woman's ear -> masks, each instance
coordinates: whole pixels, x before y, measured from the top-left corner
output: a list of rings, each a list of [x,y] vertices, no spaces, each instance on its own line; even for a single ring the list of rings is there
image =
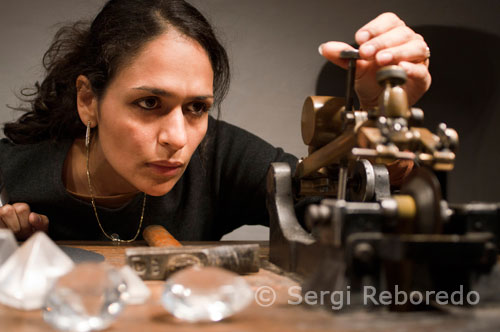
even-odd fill
[[[96,96],[92,89],[91,83],[86,76],[80,75],[76,79],[77,103],[77,110],[82,123],[86,126],[90,120],[92,128],[97,126],[98,110],[98,101]]]

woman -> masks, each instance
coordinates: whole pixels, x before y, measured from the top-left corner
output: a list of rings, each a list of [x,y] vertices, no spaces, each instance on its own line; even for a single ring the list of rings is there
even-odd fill
[[[17,122],[6,124],[4,131],[7,138],[0,143],[0,167],[11,203],[0,208],[0,227],[11,228],[19,239],[24,239],[37,230],[47,231],[54,240],[87,240],[106,239],[127,242],[135,240],[146,224],[162,224],[177,238],[183,240],[217,240],[223,235],[244,224],[265,222],[265,175],[271,161],[287,161],[294,167],[296,158],[246,132],[209,116],[209,110],[219,105],[229,86],[229,70],[227,56],[204,17],[194,8],[182,0],[110,0],[89,27],[80,23],[60,30],[43,60],[48,74],[34,95],[31,108]],[[385,64],[398,63],[407,71],[409,78],[406,88],[412,105],[428,88],[431,82],[428,70],[428,49],[422,38],[407,27],[396,15],[388,13],[378,17],[360,29],[355,36],[362,58],[358,63],[356,88],[362,107],[371,107],[381,92],[374,79],[375,71]],[[336,64],[346,68],[347,63],[339,58],[340,51],[351,47],[339,41],[322,44],[319,52]]]

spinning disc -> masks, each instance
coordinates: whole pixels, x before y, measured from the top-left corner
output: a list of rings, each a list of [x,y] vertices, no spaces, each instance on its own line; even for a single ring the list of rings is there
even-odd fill
[[[440,209],[441,195],[441,190],[439,182],[434,174],[429,170],[423,167],[414,170],[407,181],[402,185],[400,193],[403,195],[409,195],[414,199],[417,211],[414,228],[414,233],[421,234],[439,234],[442,230],[442,221]]]

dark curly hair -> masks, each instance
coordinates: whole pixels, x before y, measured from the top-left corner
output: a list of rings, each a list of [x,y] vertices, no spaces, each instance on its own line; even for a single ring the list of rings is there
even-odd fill
[[[102,97],[108,85],[119,69],[134,57],[140,50],[143,45],[172,27],[200,44],[207,52],[214,74],[214,93],[215,105],[218,109],[229,88],[230,75],[228,58],[225,50],[216,37],[210,24],[198,10],[183,0],[110,0],[103,8],[91,24],[81,21],[61,28],[56,34],[52,43],[43,58],[43,65],[46,71],[46,75],[42,83],[36,82],[33,89],[20,91],[30,106],[25,108],[14,108],[26,112],[18,120],[4,125],[4,134],[12,141],[19,144],[27,144],[49,139],[77,138],[85,136],[85,127],[78,116],[76,102],[76,80],[79,75],[85,75],[91,83],[93,91],[98,98]]]

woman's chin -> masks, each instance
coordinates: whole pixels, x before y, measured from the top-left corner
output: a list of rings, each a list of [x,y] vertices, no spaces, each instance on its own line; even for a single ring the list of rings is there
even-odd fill
[[[157,197],[162,196],[166,194],[171,191],[175,184],[176,183],[172,183],[168,183],[151,186],[144,188],[144,190],[139,189],[144,192],[148,195],[151,196],[155,196]]]

